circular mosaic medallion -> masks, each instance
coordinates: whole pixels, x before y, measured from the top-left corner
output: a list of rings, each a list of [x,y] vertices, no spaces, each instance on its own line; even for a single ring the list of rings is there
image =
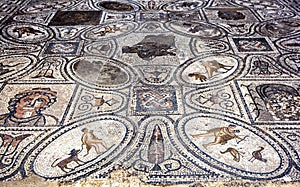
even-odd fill
[[[67,68],[70,73],[70,76],[80,83],[86,86],[90,86],[94,88],[105,89],[121,89],[126,87],[130,85],[136,78],[136,74],[133,69],[129,66],[119,61],[114,60],[102,57],[92,56],[87,56],[85,57],[80,57],[73,60],[68,64]]]
[[[2,29],[2,33],[4,37],[12,41],[22,43],[39,43],[44,42],[49,40],[53,37],[53,33],[51,29],[46,27],[46,26],[30,23],[32,24],[26,23],[15,23],[6,26]]]
[[[112,1],[100,1],[94,4],[96,5],[96,6],[104,9],[108,11],[121,12],[132,12],[136,11],[140,9],[139,6],[135,5],[136,4],[125,2],[127,3],[122,2]]]
[[[300,54],[284,54],[286,55],[282,55],[279,59],[280,65],[287,70],[293,74],[298,75],[296,76],[300,76]]]
[[[44,143],[38,148],[34,161],[33,168],[34,172],[39,176],[49,179],[75,180],[96,171],[104,173],[112,169],[112,163],[121,158],[121,155],[132,139],[134,134],[134,128],[130,122],[127,119],[115,116],[100,116],[91,118],[73,123],[55,133]],[[69,158],[73,159],[71,163]]]
[[[9,80],[15,79],[23,75],[34,68],[37,64],[37,60],[34,56],[30,55],[10,55],[8,56],[4,56],[0,57],[0,82],[5,82]]]
[[[276,20],[272,20],[261,23],[258,25],[257,30],[259,33],[265,36],[281,37],[291,35],[299,32],[300,30],[300,20],[298,19],[278,19]]]
[[[172,2],[164,4],[162,7],[163,10],[171,12],[187,12],[194,11],[200,8],[202,8],[205,3],[204,1],[175,1],[177,2]]]
[[[290,156],[282,146],[282,145],[265,132],[238,121],[221,116],[197,113],[185,117],[179,121],[178,127],[174,127],[178,130],[180,140],[176,142],[183,145],[189,150],[180,150],[190,160],[197,165],[201,165],[206,164],[213,168],[220,170],[232,175],[249,179],[270,179],[275,178],[287,172],[290,168],[291,161]]]
[[[218,39],[224,36],[225,36],[225,32],[220,28],[212,24],[207,23],[203,22],[192,22],[176,21],[173,21],[166,23],[166,27],[170,30],[179,34],[188,36],[197,37],[203,39]]]
[[[82,37],[85,39],[94,41],[105,40],[116,37],[118,37],[126,35],[132,32],[137,28],[137,24],[133,22],[120,22],[116,23],[112,23],[105,25],[101,25],[90,29],[85,32],[84,33]]]
[[[48,2],[42,1],[33,1],[30,3],[24,8],[21,10],[27,13],[37,13],[51,11],[56,11],[60,9],[62,9],[66,7],[70,7],[74,5],[76,3],[75,1],[63,0],[53,0],[49,1],[46,1]]]
[[[296,35],[296,36],[285,38],[283,38],[277,41],[276,44],[279,48],[283,50],[297,53],[298,52],[299,54],[300,50],[300,35]]]
[[[238,57],[230,54],[203,54],[202,56],[189,60],[179,66],[175,73],[177,77],[175,77],[180,84],[193,87],[201,87],[214,86],[229,81],[238,75],[243,68],[243,64],[242,60]]]

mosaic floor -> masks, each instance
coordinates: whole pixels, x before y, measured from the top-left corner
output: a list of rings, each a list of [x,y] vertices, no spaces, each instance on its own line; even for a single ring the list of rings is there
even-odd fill
[[[291,182],[300,180],[300,126],[300,2],[296,0],[228,0],[170,1],[156,0],[124,1],[75,0],[1,0],[0,5],[0,56],[1,120],[0,133],[0,181],[25,180],[29,175],[49,181],[74,182],[84,179],[91,181],[104,181],[123,170],[114,180],[122,178],[123,174],[134,176],[145,184],[172,185],[179,184],[188,185],[204,182],[224,182],[234,180],[280,182]]]

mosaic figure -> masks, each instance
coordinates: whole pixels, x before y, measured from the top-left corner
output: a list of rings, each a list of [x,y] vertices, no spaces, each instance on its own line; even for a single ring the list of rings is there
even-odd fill
[[[62,160],[57,163],[56,162],[61,158],[56,159],[52,164],[51,167],[55,167],[57,166],[63,171],[67,173],[67,170],[65,169],[72,170],[72,168],[69,168],[68,165],[69,164],[72,162],[76,162],[79,165],[85,162],[81,161],[78,157],[78,153],[81,151],[79,150],[72,149],[69,154],[70,156]]]
[[[230,125],[227,127],[214,128],[207,131],[207,133],[199,134],[192,135],[193,138],[205,137],[210,136],[215,136],[215,140],[212,142],[205,144],[202,145],[206,148],[209,146],[220,144],[222,145],[226,144],[229,140],[236,139],[241,140],[239,141],[245,140],[234,133],[240,132],[237,130],[235,130],[236,125]]]
[[[252,162],[255,160],[258,160],[263,162],[267,162],[267,160],[263,158],[262,154],[261,153],[264,149],[264,147],[260,147],[260,149],[252,152],[252,156],[251,159],[248,160]]]
[[[273,118],[281,120],[299,120],[300,118],[300,96],[297,90],[294,88],[290,86],[281,84],[265,84],[263,85],[259,85],[256,89],[258,93],[261,97],[265,103],[266,107],[273,117]]]
[[[41,31],[30,27],[19,27],[21,28],[16,28],[12,31],[15,32],[18,34],[18,38],[24,37],[23,36],[25,33],[26,35],[29,36],[32,34],[36,35],[41,34],[45,34]]]
[[[159,126],[155,126],[155,127],[152,134],[151,141],[149,145],[149,153],[148,158],[149,156],[149,162],[156,164],[157,164],[161,163],[164,159],[164,141],[162,135],[161,128],[160,130]],[[158,167],[157,165],[156,167]]]
[[[25,139],[30,136],[32,135],[30,134],[26,134],[17,136],[13,136],[8,134],[0,134],[0,136],[2,140],[2,142],[0,146],[1,151],[0,155],[0,169],[2,169],[8,167],[12,164],[14,163],[14,158],[15,160],[17,150],[20,143]]]
[[[101,154],[103,151],[101,151],[102,147],[105,147],[103,148],[108,149],[108,147],[105,142],[101,139],[95,136],[93,132],[93,130],[90,130],[86,128],[82,129],[83,134],[81,139],[82,143],[82,149],[84,145],[85,146],[87,151],[86,155],[83,156],[87,156],[88,155],[91,148],[94,147],[95,150],[97,154]],[[101,146],[99,145],[100,143],[101,145]]]
[[[137,53],[139,57],[143,59],[144,60],[150,60],[158,56],[165,56],[167,55],[176,56],[175,40],[175,36],[169,35],[164,35],[160,34],[162,35],[149,35],[145,36],[143,40],[140,42],[132,46],[125,46],[122,48],[122,52],[125,53]]]
[[[131,11],[135,9],[130,5],[123,3],[111,1],[106,1],[108,2],[103,2],[99,3],[100,6],[106,9],[116,11]]]
[[[241,154],[242,154],[244,153],[240,152],[234,148],[230,147],[228,148],[224,151],[220,151],[221,154],[224,154],[229,152],[233,157],[233,160],[237,162],[241,161],[240,160]]]
[[[221,19],[230,20],[238,20],[245,19],[245,15],[240,12],[233,10],[228,10],[224,11],[218,11],[218,15]]]
[[[57,125],[58,119],[51,115],[47,114],[43,114],[42,111],[48,108],[56,102],[56,98],[57,92],[53,91],[48,88],[35,88],[31,90],[26,90],[20,93],[15,95],[14,98],[10,98],[8,109],[10,111],[9,113],[0,115],[0,124],[3,126],[40,126]]]
[[[202,62],[202,64],[205,68],[209,79],[210,78],[214,75],[212,74],[222,68],[228,71],[229,70],[233,67],[231,66],[227,66],[218,62],[219,61],[213,60],[212,61],[208,61]]]

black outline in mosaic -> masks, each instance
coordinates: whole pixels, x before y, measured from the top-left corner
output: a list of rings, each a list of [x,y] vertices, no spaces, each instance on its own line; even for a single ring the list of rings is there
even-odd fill
[[[206,111],[211,112],[217,113],[218,112],[223,115],[236,117],[240,118],[240,120],[248,121],[249,120],[245,119],[247,116],[244,111],[243,108],[244,108],[238,101],[241,99],[238,96],[237,90],[234,85],[230,84],[225,84],[221,86],[216,86],[212,88],[199,89],[191,91],[185,93],[184,97],[185,99],[186,105],[200,112]],[[225,108],[227,103],[226,102],[232,103],[227,107],[230,107],[236,105],[236,109],[227,109],[222,108],[222,103],[224,103]],[[226,87],[229,87],[231,92],[229,93],[221,92],[221,93],[218,91],[226,90]],[[203,98],[205,100],[204,103],[200,103],[198,96]],[[211,97],[205,97],[200,94],[204,94],[208,92]],[[217,104],[221,107],[212,107]],[[219,99],[223,99],[223,100],[219,102]],[[211,107],[208,103],[212,103]],[[218,101],[214,101],[215,98]],[[234,110],[237,109],[238,111]]]
[[[116,22],[108,23],[104,25],[101,25],[89,28],[90,29],[85,30],[81,36],[82,39],[87,40],[98,41],[107,40],[111,38],[114,38],[124,36],[133,32],[137,29],[138,24],[133,22],[127,22],[123,21],[121,22]],[[100,30],[101,28],[104,32],[105,28],[105,27],[109,27],[112,26],[117,26],[117,28],[116,33],[109,33],[111,32],[105,33],[104,37],[101,37],[102,32]],[[121,25],[121,27],[126,27],[126,29],[130,29],[122,33],[122,28],[118,28],[118,25]],[[92,31],[97,31],[96,33]],[[111,36],[106,36],[106,34]],[[98,36],[96,35],[100,35],[100,37]],[[118,30],[119,29],[121,30]]]
[[[85,177],[97,171],[102,170],[103,175],[107,175],[108,172],[113,169],[113,165],[112,160],[121,160],[124,153],[124,149],[126,149],[126,145],[128,145],[135,139],[134,136],[136,130],[133,122],[125,117],[116,115],[98,115],[96,116],[87,118],[76,121],[69,124],[65,126],[60,128],[53,132],[38,145],[35,146],[35,152],[30,154],[37,155],[32,160],[30,166],[35,174],[44,178],[60,180],[67,181],[77,180],[83,177]],[[55,177],[50,177],[42,176],[34,171],[34,164],[38,155],[42,153],[52,142],[56,140],[61,136],[68,132],[85,125],[89,123],[101,120],[111,120],[115,118],[118,122],[122,123],[126,129],[125,135],[119,145],[114,149],[105,157],[101,159],[101,155],[89,161],[82,166],[86,165],[85,168],[77,169],[77,171],[72,171],[64,175],[59,176]],[[112,157],[109,161],[106,159]],[[81,165],[77,166],[80,167]]]
[[[122,0],[120,1],[113,0],[109,1],[111,0],[97,1],[95,3],[95,0],[91,0],[91,2],[93,5],[95,7],[99,9],[105,10],[105,11],[113,13],[130,13],[140,11],[138,10],[142,9],[142,7],[139,3],[127,1]],[[131,6],[132,9],[130,10],[115,10],[106,8],[98,4],[101,3],[110,3],[108,2],[116,3],[125,4],[123,5]]]
[[[175,21],[169,21],[164,24],[167,29],[175,33],[186,36],[191,37],[197,37],[201,39],[219,39],[225,36],[226,34],[227,33],[223,29],[219,27],[214,24],[203,22],[193,22]],[[207,35],[201,34],[203,35],[198,35],[193,33],[197,33],[198,30],[201,31],[202,31],[204,25],[205,26],[208,28],[213,29],[216,33],[216,31],[218,32],[215,36],[211,36],[207,33]],[[180,28],[180,27],[187,30],[187,31],[190,30],[189,33],[184,33],[184,32],[179,30],[172,25],[175,25]],[[187,23],[186,27],[183,26]],[[176,25],[177,23],[179,25]],[[208,31],[204,31],[206,32]]]
[[[89,42],[91,43],[86,42],[84,43],[83,52],[85,54],[93,56],[103,56],[109,58],[110,58],[114,57],[117,52],[119,46],[117,41],[115,41],[117,40],[113,38],[109,40],[107,40],[96,42]],[[105,53],[107,54],[100,53],[102,52],[99,50],[104,50],[109,51]],[[106,47],[106,46],[108,46],[111,48],[107,50]],[[99,48],[99,44],[101,45],[100,49],[97,49]],[[105,46],[105,43],[109,44]]]
[[[0,59],[0,62],[2,70],[0,78],[0,83],[5,82],[20,78],[20,77],[24,76],[27,72],[36,67],[39,63],[36,57],[32,55],[27,55],[23,54],[25,55],[13,55],[1,56]],[[5,63],[1,62],[3,60],[8,60],[6,59],[11,59],[9,63],[7,64],[3,64]],[[17,61],[12,59],[17,58],[23,59],[22,60],[16,63],[16,62]],[[14,67],[18,66],[21,65],[21,68],[17,70],[14,69]],[[30,60],[28,61],[26,66],[25,60],[25,59]],[[13,70],[8,69],[10,68],[13,68]],[[25,64],[25,66],[22,67],[23,64]],[[5,70],[7,72],[2,72]],[[3,68],[7,68],[6,70]],[[20,72],[15,72],[18,71]]]
[[[282,38],[274,42],[277,47],[284,51],[287,51],[296,53],[300,53],[300,34],[286,38]]]
[[[190,49],[195,56],[199,56],[203,54],[204,53],[213,52],[220,53],[224,52],[228,52],[231,50],[230,45],[230,44],[221,40],[208,40],[196,38],[191,38],[190,41]],[[201,49],[202,50],[203,47],[198,44],[197,42],[204,44],[204,48],[207,46],[208,49],[201,51],[198,50],[197,47],[197,43]],[[215,49],[214,47],[215,45]],[[213,47],[210,47],[211,46]]]
[[[248,124],[237,119],[228,119],[221,115],[210,113],[212,114],[194,113],[195,114],[190,114],[186,116],[179,120],[178,124],[175,126],[179,135],[180,142],[190,146],[185,146],[189,153],[188,158],[198,163],[204,162],[206,164],[221,171],[225,172],[234,176],[244,178],[242,179],[259,180],[274,179],[279,178],[285,175],[290,171],[292,163],[291,159],[292,159],[285,147],[279,142],[270,135],[266,133],[258,128],[252,127],[248,125]],[[280,148],[280,152],[285,154],[283,159],[288,161],[288,163],[281,161],[280,164],[274,171],[265,173],[253,172],[247,172],[223,163],[213,158],[206,153],[199,149],[195,144],[191,143],[190,139],[188,139],[184,131],[184,127],[185,123],[194,118],[200,118],[198,117],[210,118],[214,118],[220,121],[225,121],[225,122],[234,124],[239,127],[241,127],[245,129],[259,137],[268,143],[272,148],[276,149],[276,153]],[[281,170],[279,174],[276,174],[278,169]],[[282,164],[286,165],[284,169],[282,169],[283,165]],[[181,152],[183,150],[178,150]],[[274,172],[273,176],[269,176],[273,174]]]
[[[125,93],[117,91],[104,91],[92,90],[84,87],[80,87],[73,93],[77,95],[73,99],[75,104],[71,104],[70,109],[71,110],[72,108],[72,110],[68,115],[69,120],[84,118],[87,116],[91,116],[95,114],[96,113],[100,115],[105,114],[114,114],[121,111],[126,109],[127,105],[126,102],[128,102],[128,97]],[[118,96],[120,100],[121,98],[121,104],[118,106],[108,110],[96,111],[91,108],[96,107],[98,107],[103,106],[101,105],[102,101],[104,106],[105,103],[107,102],[103,95],[111,95],[112,99],[115,100]],[[99,100],[99,105],[100,106],[95,106],[91,103],[93,99]],[[100,98],[95,98],[95,96],[91,94],[93,93],[98,95],[102,95],[104,97]],[[81,107],[83,112],[79,113],[76,112],[76,110],[80,110]],[[87,94],[87,97],[81,94],[84,92]],[[82,103],[79,102],[82,101]]]
[[[54,35],[53,31],[49,28],[45,26],[40,24],[26,23],[12,23],[2,28],[2,33],[5,38],[13,42],[22,43],[27,43],[32,44],[41,43],[49,40],[53,38],[55,36]],[[23,39],[22,38],[24,35],[28,37],[33,35],[33,37],[37,36],[40,38],[25,39],[27,38]],[[23,30],[16,30],[15,32],[15,29],[25,29]],[[43,34],[46,36],[39,36]],[[42,31],[38,30],[42,28]],[[12,34],[15,33],[17,34]]]
[[[298,60],[300,60],[300,54],[296,53],[289,53],[287,54],[281,55],[279,58],[279,65],[289,72],[299,77],[300,75],[300,71],[298,70],[300,70],[298,66],[295,64],[298,64]],[[289,57],[292,57],[296,59],[293,64],[290,65],[286,62]],[[293,65],[292,67],[290,66]],[[300,64],[299,65],[300,67]]]
[[[134,82],[135,82],[137,78],[137,74],[131,66],[127,64],[120,61],[115,60],[107,58],[96,56],[83,56],[85,57],[80,57],[73,59],[67,64],[66,69],[67,74],[73,79],[79,83],[86,86],[91,87],[89,88],[108,90],[115,90],[122,89],[128,87]],[[74,71],[74,64],[80,61],[77,60],[84,59],[86,58],[89,59],[93,61],[98,59],[103,61],[109,64],[113,64],[113,66],[121,69],[128,77],[126,81],[125,82],[121,82],[116,85],[106,85],[90,82],[87,80],[85,80],[77,75]]]
[[[214,53],[205,53],[200,56],[188,60],[184,63],[179,66],[178,67],[175,72],[174,75],[175,80],[182,86],[194,87],[199,88],[203,88],[217,86],[226,82],[228,82],[239,76],[239,73],[243,71],[244,67],[244,61],[238,56],[232,54],[226,53],[222,54]],[[236,60],[236,63],[233,72],[228,75],[226,75],[226,78],[214,80],[212,81],[207,81],[201,82],[200,79],[196,85],[196,83],[192,83],[187,80],[184,80],[182,76],[183,73],[186,69],[188,67],[199,60],[204,59],[210,57],[222,57],[220,56],[228,57]]]

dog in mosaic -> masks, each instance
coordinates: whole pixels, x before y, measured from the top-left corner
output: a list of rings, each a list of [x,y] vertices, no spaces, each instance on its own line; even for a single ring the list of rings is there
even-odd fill
[[[17,32],[18,34],[18,38],[20,38],[24,35],[22,34],[26,34],[28,36],[31,34],[37,35],[40,34],[45,34],[39,30],[35,29],[31,27],[19,27],[21,28],[17,28],[13,29],[13,32]]]
[[[72,149],[70,153],[69,154],[70,156],[62,160],[56,164],[55,163],[61,158],[56,159],[52,164],[51,167],[55,167],[57,166],[63,171],[67,173],[68,171],[65,169],[72,170],[72,168],[69,168],[68,165],[69,163],[74,162],[78,164],[79,165],[85,162],[81,161],[78,157],[78,153],[81,151],[79,150]]]
[[[239,162],[240,161],[240,157],[243,155],[240,155],[245,153],[240,152],[234,148],[230,147],[228,148],[224,151],[220,151],[221,154],[224,154],[229,152],[233,157],[233,160]]]
[[[100,143],[107,151],[108,147],[106,144],[103,140],[99,138],[94,135],[93,130],[90,130],[86,128],[85,128],[81,131],[85,134],[83,134],[81,139],[82,143],[82,148],[81,151],[85,145],[87,151],[86,155],[83,156],[87,156],[92,147],[94,147],[97,154],[101,154],[102,153],[101,148],[99,145]]]

